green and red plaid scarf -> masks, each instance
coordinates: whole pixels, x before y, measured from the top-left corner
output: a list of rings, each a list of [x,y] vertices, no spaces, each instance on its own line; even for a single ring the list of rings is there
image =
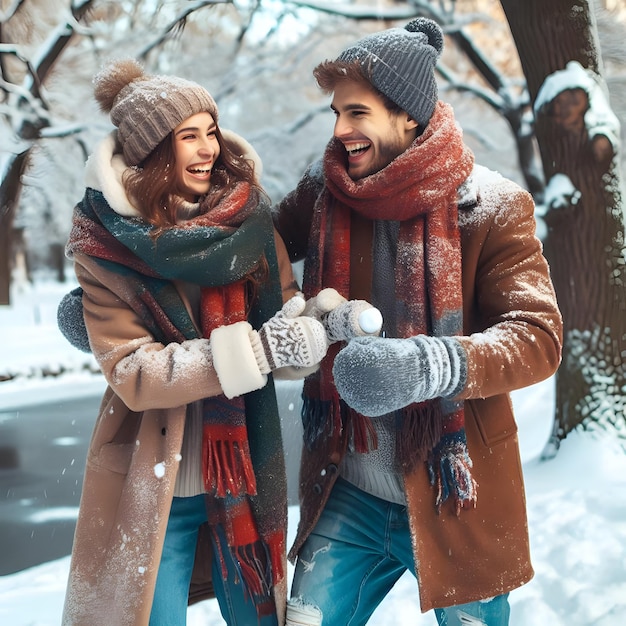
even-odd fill
[[[199,285],[201,293],[201,336],[208,337],[215,327],[247,319],[256,329],[282,306],[282,299],[272,224],[268,207],[253,196],[247,183],[239,183],[220,203],[219,207],[153,236],[153,227],[138,219],[122,217],[111,209],[101,192],[87,188],[84,198],[75,209],[67,253],[81,252],[95,258],[110,271],[120,275],[119,295],[136,312],[155,339],[165,344],[198,337],[198,332],[173,282],[179,280]],[[222,527],[248,591],[255,596],[259,614],[273,611],[272,587],[285,580],[285,565],[287,494],[281,430],[272,378],[264,388],[229,401],[224,395],[203,400],[203,470],[211,525]],[[247,308],[245,279],[258,267],[264,256],[269,267],[268,278],[257,288],[254,301]]]
[[[410,147],[383,170],[356,182],[347,175],[345,150],[338,140],[330,141],[324,156],[325,187],[314,216],[303,289],[309,298],[324,288],[332,287],[348,298],[350,289],[350,228],[352,211],[370,220],[400,221],[395,267],[390,280],[394,281],[396,328],[386,328],[387,336],[410,337],[420,334],[439,336],[461,334],[463,330],[460,232],[458,224],[457,189],[470,176],[474,161],[473,154],[464,144],[450,106],[440,101],[425,131]],[[397,457],[405,473],[412,471],[419,462],[427,462],[432,483],[436,490],[435,502],[438,509],[452,495],[458,512],[463,505],[476,503],[476,485],[470,473],[471,461],[467,450],[463,404],[437,399],[407,406],[398,413]],[[332,378],[332,362],[341,345],[336,343],[329,351],[318,372],[306,380],[304,390],[304,410],[305,442],[312,447],[321,436],[349,437],[355,451],[364,452],[376,444],[370,419],[358,414],[339,399]],[[374,274],[378,268],[374,257]]]

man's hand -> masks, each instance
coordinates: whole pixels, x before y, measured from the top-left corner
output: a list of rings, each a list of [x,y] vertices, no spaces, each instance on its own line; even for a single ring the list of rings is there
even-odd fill
[[[463,388],[467,375],[466,356],[459,342],[452,337],[440,338],[422,335],[404,339],[368,337],[357,337],[338,353],[333,366],[334,381],[340,397],[351,407],[363,415],[374,417],[383,415],[415,403],[441,396],[453,397]]]

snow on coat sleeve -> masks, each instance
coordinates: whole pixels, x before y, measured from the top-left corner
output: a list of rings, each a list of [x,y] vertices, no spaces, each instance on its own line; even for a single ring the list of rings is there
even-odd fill
[[[562,345],[562,321],[541,242],[535,235],[534,203],[530,194],[514,183],[491,172],[481,183],[478,207],[460,214],[463,247],[465,335],[460,340],[468,355],[468,377],[466,387],[457,397],[462,399],[487,397],[525,387],[545,379],[554,373],[560,364]]]
[[[92,350],[109,385],[132,411],[141,411],[157,408],[171,408],[184,405],[202,398],[221,394],[221,389],[212,361],[209,339],[194,339],[166,345],[156,341],[148,332],[135,312],[116,295],[114,284],[120,278],[98,268],[95,262],[77,256],[76,274],[85,294],[83,298],[85,323],[89,333]]]

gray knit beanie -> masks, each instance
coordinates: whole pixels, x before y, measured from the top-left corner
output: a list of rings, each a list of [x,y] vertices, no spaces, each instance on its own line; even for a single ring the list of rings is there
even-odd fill
[[[169,133],[188,117],[203,112],[209,112],[217,123],[218,113],[216,103],[207,90],[195,83],[178,77],[145,74],[141,65],[132,59],[109,62],[94,78],[94,95],[103,111],[110,114],[111,121],[118,129],[118,136],[126,162],[131,166],[140,164]]]
[[[438,99],[438,91],[434,73],[435,66],[443,48],[443,31],[436,22],[427,18],[415,18],[403,28],[393,28],[366,36],[342,52],[336,61],[345,62],[359,62],[364,73],[374,87],[409,114],[422,128],[428,124]]]

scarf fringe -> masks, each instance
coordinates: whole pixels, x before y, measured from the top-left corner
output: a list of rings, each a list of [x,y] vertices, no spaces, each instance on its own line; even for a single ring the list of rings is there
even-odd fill
[[[336,395],[332,400],[322,400],[315,398],[303,397],[302,415],[304,434],[304,441],[308,450],[313,450],[322,437],[333,437],[344,433],[348,435],[351,449],[359,453],[366,453],[377,448],[377,435],[370,419],[360,414],[349,407]]]
[[[233,547],[232,551],[237,572],[244,586],[245,593],[252,597],[258,598],[269,597],[271,594],[271,565],[268,551],[266,546],[260,541],[253,544]]]
[[[472,476],[471,471],[472,463],[465,440],[465,431],[451,435],[444,435],[441,441],[432,452],[428,461],[428,468],[431,484],[436,490],[436,508],[439,513],[443,504],[451,495],[454,500],[456,513],[458,517],[462,508],[472,507],[476,506],[478,484]]]
[[[443,413],[439,402],[434,401],[410,405],[398,412],[397,419],[401,421],[398,425],[396,443],[396,453],[401,468],[408,473],[421,461],[426,460],[431,452],[439,442],[442,436]]]
[[[276,586],[285,578],[286,574],[285,570],[286,562],[286,539],[285,534],[281,531],[277,531],[266,537],[265,542],[269,550],[269,554],[271,562],[271,585]]]
[[[241,431],[236,438],[230,429],[227,437],[220,437],[225,434],[220,432],[221,428],[217,425],[206,423],[203,427],[203,473],[205,488],[209,493],[214,493],[220,498],[224,498],[229,494],[235,497],[245,494],[252,495],[257,495],[256,480],[253,467],[245,428],[237,428]]]
[[[286,543],[284,533],[276,532],[264,540],[260,539],[252,543],[236,546],[231,548],[238,574],[243,582],[247,594],[256,599],[256,603],[260,599],[272,597],[272,588],[281,582],[285,578],[284,559]]]
[[[378,440],[376,431],[370,418],[362,415],[349,407],[343,402],[340,402],[346,413],[346,421],[350,426],[352,445],[355,452],[360,453],[366,453],[378,447]]]
[[[313,450],[321,439],[326,436],[334,436],[341,432],[341,418],[338,404],[328,400],[322,400],[318,398],[303,396],[303,403],[301,414],[303,429],[303,439],[306,446],[309,451]]]
[[[281,572],[284,577],[283,558],[279,551],[285,547],[284,534],[278,532],[275,537],[271,537],[269,546],[260,539],[244,545],[231,545],[229,549],[236,572],[235,582],[241,582],[244,592],[244,597],[248,598],[254,602],[259,618],[275,613],[275,604],[272,591],[272,587],[280,580],[274,572]],[[229,576],[223,549],[216,528],[213,526],[214,541],[224,581]],[[276,561],[273,553],[277,555]]]
[[[281,528],[261,536],[252,518],[249,499],[244,496],[236,500],[232,500],[230,505],[220,499],[209,500],[208,506],[210,527],[216,549],[215,557],[220,564],[222,577],[225,581],[229,575],[224,552],[228,550],[235,569],[236,581],[242,583],[245,597],[251,599],[254,603],[259,617],[273,614],[276,608],[272,589],[286,577],[286,533]],[[226,509],[237,511],[236,518],[219,521]],[[220,540],[220,527],[226,539],[227,549]]]

